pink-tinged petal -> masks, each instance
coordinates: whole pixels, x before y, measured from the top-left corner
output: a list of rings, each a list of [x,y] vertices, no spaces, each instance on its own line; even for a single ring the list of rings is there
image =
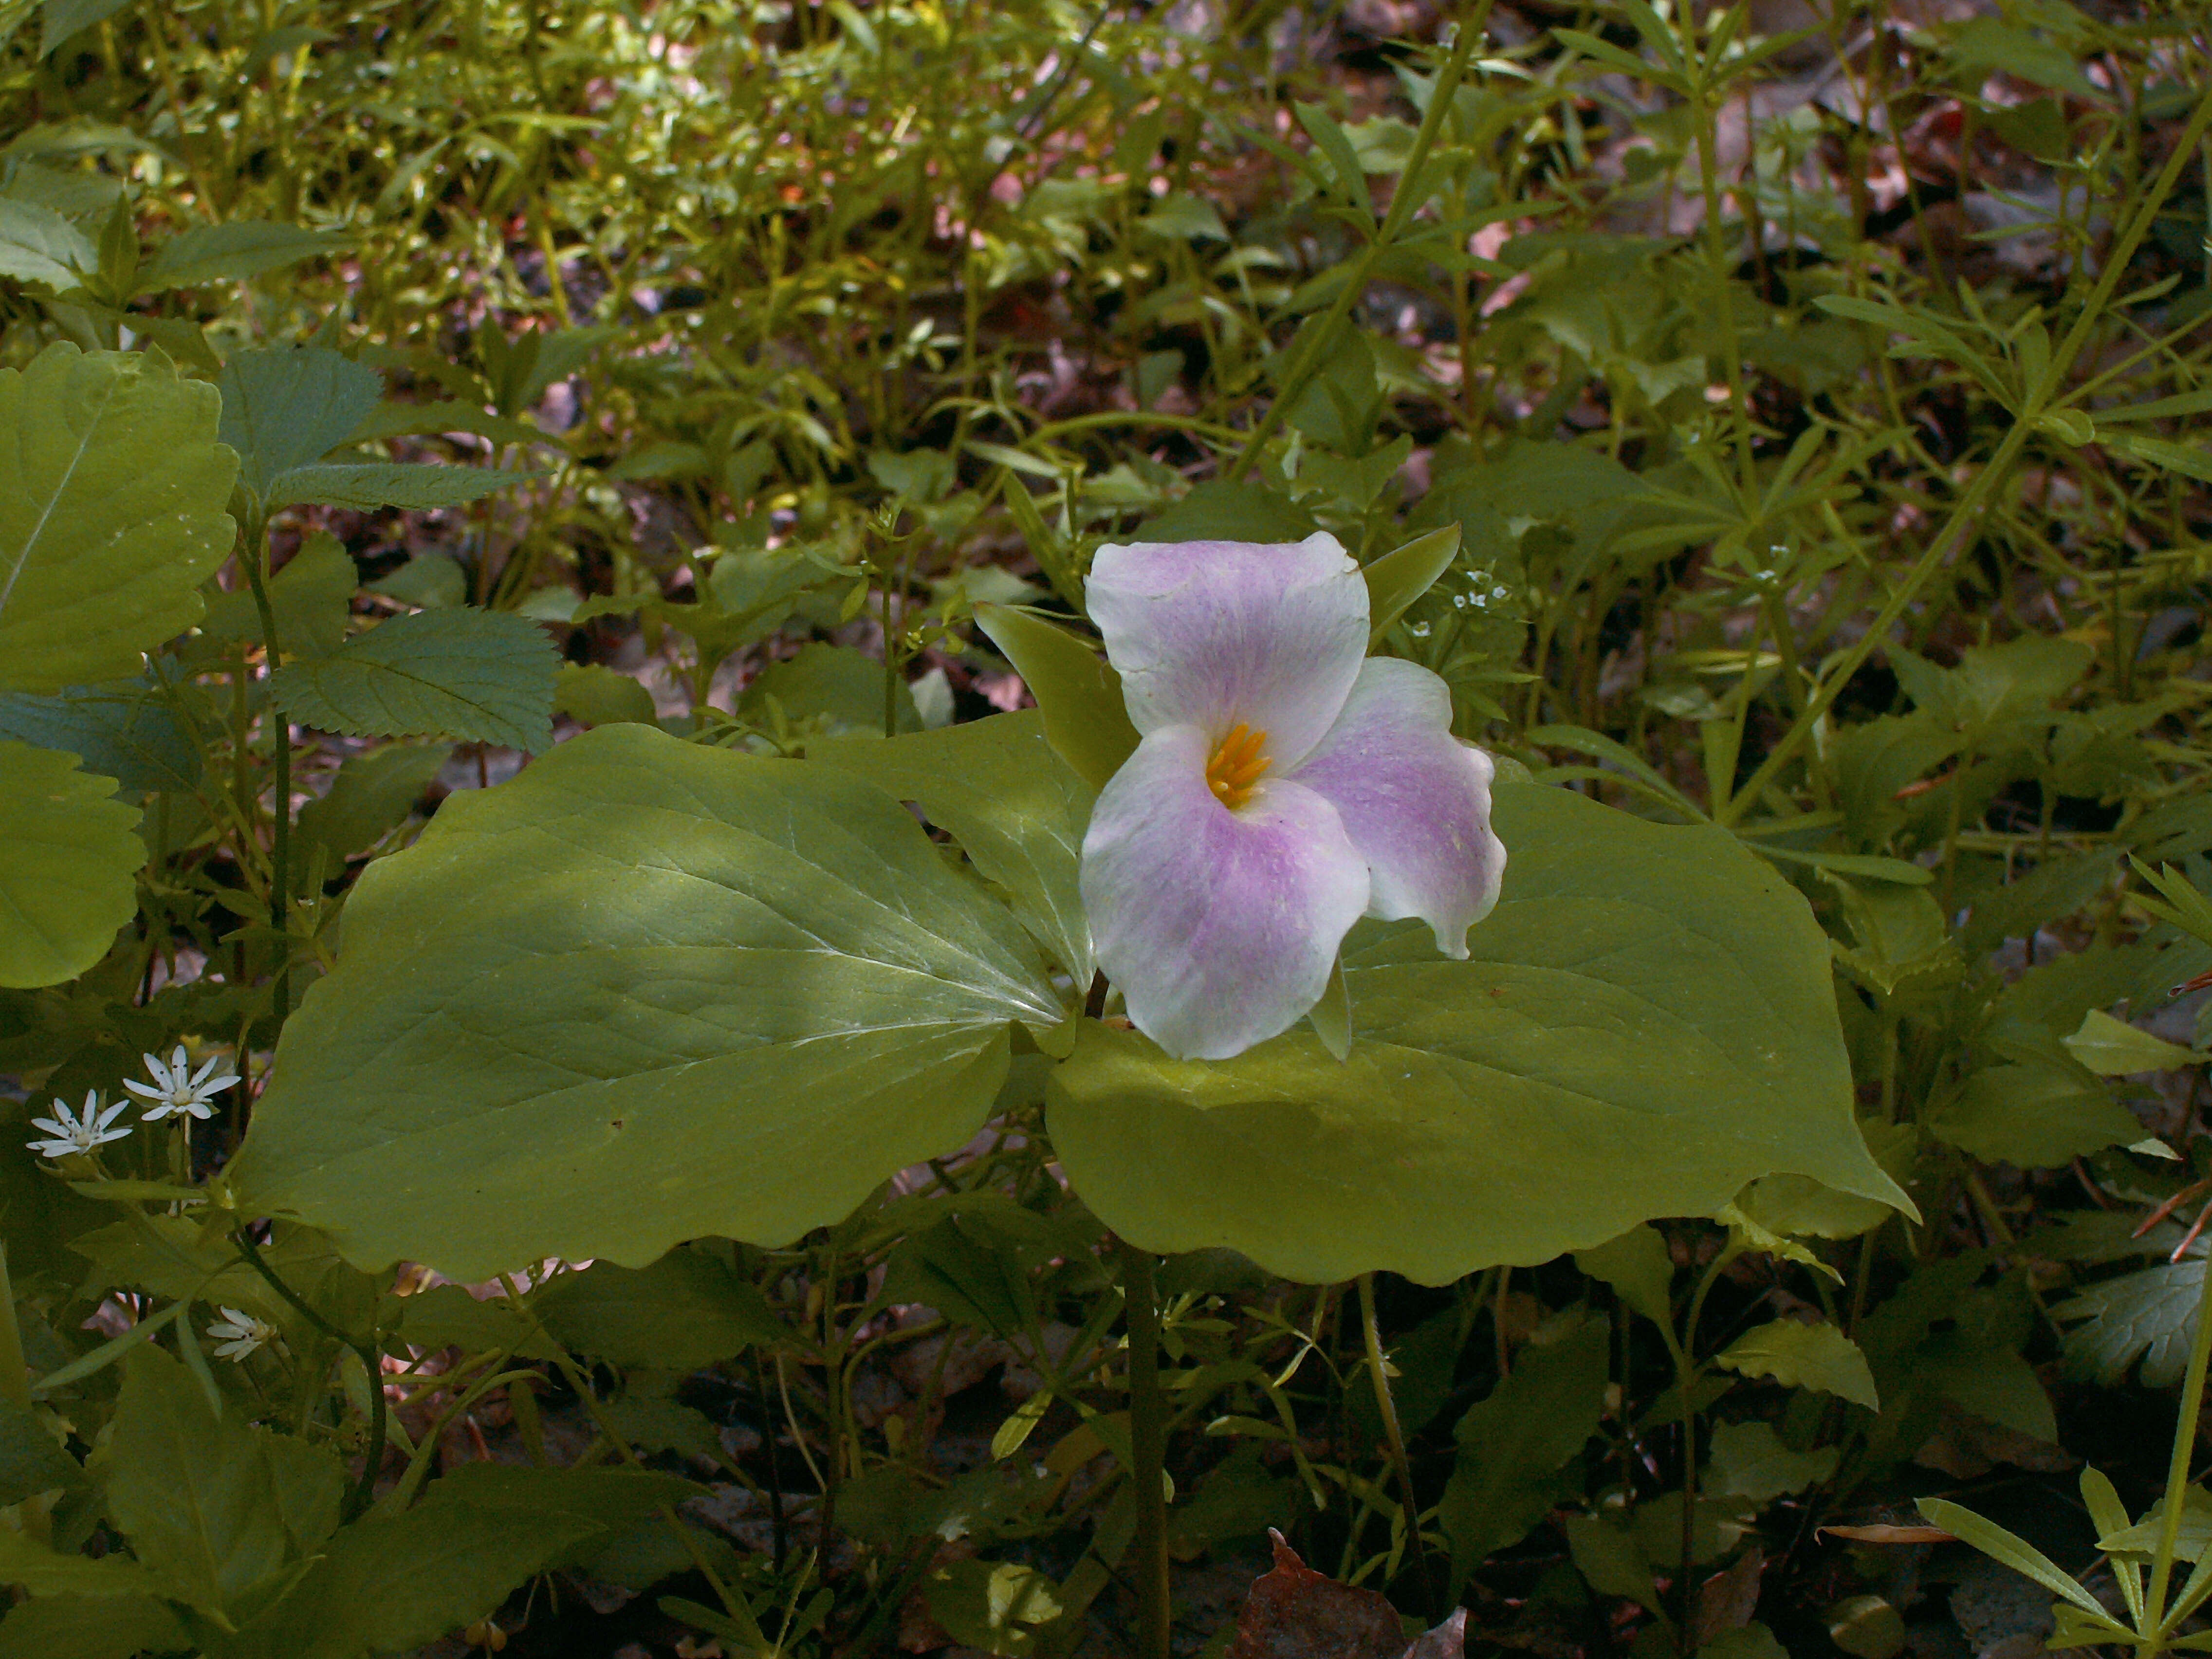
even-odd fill
[[[1327,800],[1293,782],[1262,781],[1243,810],[1232,813],[1210,793],[1204,778],[1209,738],[1194,726],[1174,726],[1149,734],[1100,794],[1084,845],[1080,883],[1101,966],[1124,994],[1131,1022],[1177,1059],[1225,1059],[1288,1028],[1321,998],[1342,938],[1369,902],[1368,867]]]
[[[1239,723],[1267,733],[1267,751],[1279,769],[1301,759],[1334,723],[1366,652],[1369,631],[1368,594],[1358,567],[1333,537],[1322,532],[1297,544],[1198,542],[1105,545],[1098,550],[1086,586],[1086,604],[1122,681],[1130,718],[1142,735],[1175,726],[1194,726],[1217,742]]]
[[[1450,735],[1450,693],[1434,673],[1403,660],[1379,658],[1365,662],[1338,723],[1295,773],[1295,781],[1330,800],[1371,872],[1370,914],[1388,920],[1417,916],[1434,928],[1439,950],[1455,958],[1467,957],[1466,931],[1491,910],[1498,897],[1507,854],[1490,825],[1490,787],[1493,768],[1488,757]]]

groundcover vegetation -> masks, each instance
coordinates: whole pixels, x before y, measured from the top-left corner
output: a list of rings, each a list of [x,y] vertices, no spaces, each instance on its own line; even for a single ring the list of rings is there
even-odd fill
[[[0,23],[0,1659],[363,1659],[374,1654],[1082,1656],[2026,1658],[2045,1648],[2212,1649],[2212,1496],[2193,1484],[2206,1370],[2212,760],[2204,730],[2212,331],[2206,15],[2192,6],[2024,0],[1713,4],[864,0],[8,0]],[[1310,805],[1328,769],[1255,714],[1181,738],[1164,683],[1273,673],[1274,706],[1307,695],[1291,560],[1327,577],[1343,679],[1303,745],[1396,687],[1462,793],[1433,903],[1375,847],[1416,790],[1412,737],[1359,750],[1370,817]],[[1166,674],[1138,647],[1200,614],[1182,588],[1131,624],[1133,571],[1261,572],[1220,612],[1251,660],[1199,640]],[[1306,801],[1266,880],[1150,817],[1155,773],[1253,836]],[[1340,875],[1326,905],[1284,873],[1325,841]],[[1279,1017],[1233,1020],[1279,967]],[[1186,948],[1249,972],[1177,978]]]

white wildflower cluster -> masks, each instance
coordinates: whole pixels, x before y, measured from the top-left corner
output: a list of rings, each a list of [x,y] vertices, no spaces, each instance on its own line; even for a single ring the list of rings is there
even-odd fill
[[[1497,579],[1493,571],[1485,568],[1468,573],[1463,590],[1451,592],[1450,599],[1454,610],[1483,611],[1495,605],[1504,605],[1513,598],[1512,590]]]
[[[30,1125],[42,1133],[25,1144],[47,1159],[86,1154],[100,1146],[126,1138],[136,1126],[116,1121],[134,1103],[144,1108],[140,1121],[149,1123],[173,1115],[206,1120],[213,1116],[212,1097],[240,1080],[237,1073],[227,1070],[221,1057],[210,1058],[194,1071],[186,1048],[178,1045],[167,1062],[149,1053],[142,1056],[151,1083],[126,1080],[123,1086],[136,1099],[105,1105],[98,1091],[88,1091],[82,1108],[74,1111],[58,1097],[53,1101],[54,1116],[33,1118]]]

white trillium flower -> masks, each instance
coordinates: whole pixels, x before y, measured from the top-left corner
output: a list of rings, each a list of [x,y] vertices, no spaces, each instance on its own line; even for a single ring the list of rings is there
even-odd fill
[[[151,1123],[175,1113],[205,1121],[212,1116],[211,1097],[240,1080],[235,1073],[216,1074],[224,1064],[220,1056],[208,1060],[193,1073],[186,1048],[179,1044],[167,1064],[151,1053],[141,1056],[153,1083],[149,1085],[127,1080],[123,1086],[148,1104],[142,1121]]]
[[[1361,915],[1426,921],[1444,955],[1465,958],[1467,931],[1497,902],[1506,853],[1490,827],[1490,757],[1451,735],[1449,690],[1434,673],[1404,660],[1367,658],[1370,599],[1358,568],[1331,535],[1287,544],[1203,542],[1102,546],[1087,583],[1087,604],[1121,682],[1139,744],[1100,794],[1083,847],[1080,883],[1101,966],[1123,993],[1131,1022],[1177,1059],[1225,1059],[1285,1030],[1321,1000],[1343,937]]]
[[[49,1136],[25,1143],[47,1158],[56,1158],[88,1152],[98,1146],[122,1139],[131,1134],[133,1126],[110,1127],[131,1103],[126,1101],[102,1109],[97,1091],[88,1092],[80,1114],[74,1114],[59,1098],[54,1099],[54,1118],[35,1117],[30,1120],[31,1126]]]
[[[236,1309],[225,1306],[218,1309],[223,1317],[207,1327],[206,1334],[219,1343],[215,1351],[218,1357],[240,1362],[255,1351],[275,1341],[278,1333],[273,1325]]]

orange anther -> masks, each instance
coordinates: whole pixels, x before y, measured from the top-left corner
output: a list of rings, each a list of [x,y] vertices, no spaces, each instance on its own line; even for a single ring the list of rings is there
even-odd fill
[[[1221,741],[1208,761],[1206,774],[1208,788],[1224,805],[1234,811],[1247,801],[1255,783],[1269,770],[1271,760],[1265,751],[1267,733],[1239,722]]]

